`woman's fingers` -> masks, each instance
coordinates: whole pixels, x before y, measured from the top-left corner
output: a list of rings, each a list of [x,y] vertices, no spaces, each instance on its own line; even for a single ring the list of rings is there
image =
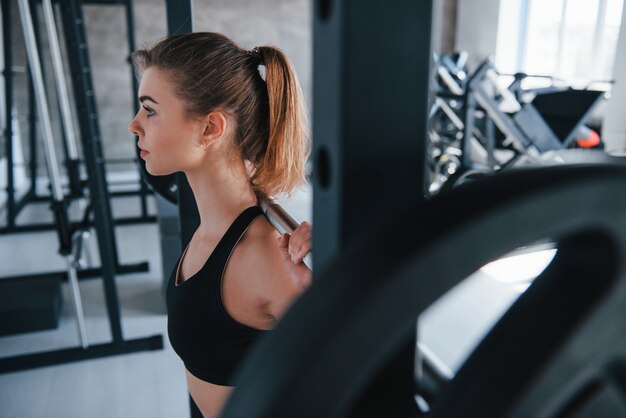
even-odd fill
[[[308,222],[302,222],[293,232],[289,240],[289,254],[293,262],[297,264],[301,263],[306,255],[312,249],[312,228]]]
[[[290,235],[286,233],[278,237],[278,248],[281,255],[284,259],[291,259],[291,254],[289,253],[290,239]]]
[[[279,249],[286,251],[289,251],[290,235],[287,233],[284,234],[278,237],[278,245]]]
[[[282,254],[290,259],[295,264],[301,263],[306,255],[312,250],[312,228],[308,222],[302,222],[291,234],[285,233],[277,239],[279,249]]]

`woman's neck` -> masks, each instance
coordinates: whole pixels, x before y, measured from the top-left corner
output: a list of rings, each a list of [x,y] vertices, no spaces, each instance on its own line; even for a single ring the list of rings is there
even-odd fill
[[[207,164],[207,169],[193,173],[185,173],[196,201],[200,217],[200,223],[198,230],[202,235],[211,236],[218,236],[224,232],[241,212],[247,208],[258,204],[257,196],[249,182],[248,176],[243,161],[236,161],[229,164],[223,159],[212,164]]]

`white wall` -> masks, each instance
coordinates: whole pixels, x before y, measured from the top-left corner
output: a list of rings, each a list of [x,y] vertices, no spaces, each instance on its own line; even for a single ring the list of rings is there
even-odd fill
[[[470,70],[475,69],[486,57],[495,56],[499,13],[500,0],[459,0],[457,7],[457,19],[456,50],[466,50],[469,54],[469,60]]]
[[[626,7],[622,14],[621,28],[617,46],[613,75],[615,82],[612,88],[611,96],[606,105],[606,110],[603,128],[603,138],[607,151],[626,151]]]

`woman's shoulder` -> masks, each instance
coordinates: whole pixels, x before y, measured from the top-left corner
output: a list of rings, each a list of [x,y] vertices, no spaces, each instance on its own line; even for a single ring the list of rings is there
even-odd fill
[[[263,273],[264,269],[276,264],[276,267],[280,267],[280,252],[278,251],[277,240],[280,235],[269,222],[265,216],[258,216],[250,225],[237,246],[241,256],[240,263],[257,269],[257,273]]]
[[[277,298],[281,299],[286,295],[297,294],[298,288],[291,278],[285,266],[285,261],[278,247],[278,239],[280,235],[264,216],[259,216],[253,221],[237,246],[236,262],[233,273],[242,278],[252,287],[248,288],[259,297],[270,302]]]

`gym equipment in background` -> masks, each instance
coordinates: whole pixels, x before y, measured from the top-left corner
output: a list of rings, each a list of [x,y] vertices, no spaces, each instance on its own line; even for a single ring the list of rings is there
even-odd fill
[[[585,125],[596,107],[606,95],[604,90],[576,89],[562,83],[558,86],[553,78],[520,73],[513,75],[513,80],[508,86],[504,85],[503,75],[499,74],[490,60],[486,59],[470,77],[466,77],[465,69],[456,66],[449,56],[439,56],[439,88],[430,114],[429,147],[429,161],[431,172],[431,193],[435,193],[441,188],[452,187],[460,181],[517,166],[519,158],[528,161],[534,159],[536,165],[543,165],[548,151],[576,148],[602,149],[602,142],[598,134]],[[529,78],[542,78],[553,82],[550,86],[532,89],[524,88],[522,83]]]
[[[3,13],[3,46],[5,67],[4,76],[7,125],[5,127],[5,146],[7,154],[7,180],[6,223],[0,226],[0,233],[16,233],[47,230],[53,230],[56,226],[51,222],[29,223],[18,223],[18,217],[24,208],[31,204],[47,202],[51,197],[39,192],[37,186],[39,155],[38,156],[35,97],[32,82],[26,81],[29,89],[28,103],[29,109],[25,115],[19,114],[14,102],[13,86],[16,68],[13,64],[12,29],[13,24],[8,13]],[[69,191],[66,195],[68,200],[81,202],[88,193],[87,180],[80,176],[90,170],[85,159],[81,159],[76,134],[84,134],[70,126],[62,131],[62,147]],[[28,136],[30,153],[29,160],[29,185],[27,190],[17,190],[14,172],[16,166],[12,150],[15,146],[16,138],[11,121],[17,122],[20,116],[28,116],[29,123]],[[133,183],[107,180],[108,198],[138,196],[141,214],[137,216],[114,217],[113,221],[118,225],[152,222],[156,222],[156,216],[149,214],[147,198],[150,192],[146,184],[142,181],[137,182],[137,188],[129,190],[127,186]],[[135,50],[135,35],[132,0],[84,0],[82,4],[104,7],[121,6],[125,9],[128,47],[130,52]],[[65,80],[55,71],[55,79],[58,90],[59,105],[62,110],[62,125],[71,124],[69,102],[66,94],[62,93]],[[133,164],[138,168],[135,158],[105,159],[105,165]],[[136,93],[138,83],[131,65],[129,66],[133,89],[132,94],[135,109],[138,105]],[[53,62],[60,64],[60,48],[50,44]],[[34,22],[39,22],[37,7],[31,3],[31,12]],[[34,33],[40,50],[40,39],[38,25],[33,25]],[[4,10],[10,12],[12,0],[2,0]],[[49,14],[44,10],[44,21],[47,31],[51,30],[49,24]],[[59,46],[58,37],[48,32],[48,38]],[[73,48],[67,48],[68,55],[74,53]],[[78,211],[82,212],[85,208],[79,203]],[[93,226],[93,221],[88,219],[89,226]]]
[[[92,214],[93,206],[84,204],[86,196],[93,196],[92,189],[95,185],[90,182],[88,176],[101,170],[107,187],[105,165],[98,167],[91,166],[94,161],[101,162],[103,157],[96,159],[84,158],[84,164],[86,179],[80,179],[81,189],[79,194],[72,185],[66,195],[67,206],[77,199],[80,220],[70,222],[77,248],[88,250],[87,246],[83,245],[82,240],[89,236],[92,226],[99,230],[108,229],[107,236],[115,237],[113,229],[115,224],[125,224],[156,220],[154,216],[146,217],[145,200],[147,188],[144,182],[140,182],[139,193],[142,203],[143,216],[115,219],[110,209],[100,214],[104,216],[99,224]],[[49,200],[51,196],[39,196],[35,192],[37,166],[35,117],[35,109],[31,109],[29,113],[30,129],[30,176],[30,189],[17,202],[13,182],[12,158],[8,158],[7,169],[9,173],[7,188],[8,193],[6,206],[7,224],[0,228],[1,233],[38,231],[57,228],[55,222],[16,225],[16,218],[24,207],[31,202],[40,202]],[[88,120],[82,122],[79,130],[83,153],[87,154],[91,138],[99,138],[100,133],[94,101]],[[76,38],[70,30],[69,36],[63,37],[66,42],[66,52],[69,60],[76,60],[79,54],[87,54],[89,49],[86,40]],[[119,263],[116,243],[106,259],[112,261],[118,274],[134,273],[148,270],[148,263],[124,264]],[[71,184],[77,185],[78,173],[75,159],[68,157],[68,148],[77,148],[62,140],[66,158],[66,167]],[[94,92],[92,88],[85,88],[73,78],[75,102],[79,100],[85,103],[93,100]],[[7,18],[11,12],[11,0],[2,0],[3,20],[9,36],[2,37],[6,48],[12,42],[10,34],[11,21]],[[92,268],[82,259],[78,258],[81,268],[78,272],[79,279],[103,276],[101,268]],[[5,71],[6,100],[7,118],[9,118],[9,109],[14,108],[12,89],[13,71]],[[68,139],[76,129],[66,125],[71,122],[67,101],[63,100],[59,104],[63,113],[63,132],[68,131],[63,137]],[[129,45],[134,46],[132,16],[132,8],[130,0],[125,0],[129,33]],[[7,124],[5,136],[8,153],[12,157],[13,135],[11,124]],[[127,196],[137,193],[123,191],[110,193],[106,190],[100,194],[107,200],[106,205],[110,207],[110,196]],[[91,68],[88,60],[79,64],[84,77],[88,79],[91,86]],[[65,271],[43,273],[35,276],[65,278]],[[49,35],[49,42],[57,44],[50,49],[59,51],[59,39],[53,34]],[[12,62],[11,47],[5,49],[6,66],[10,67]],[[5,277],[2,279],[13,279],[32,278],[34,275]],[[31,97],[28,105],[34,105],[35,101],[34,90],[31,83]],[[31,14],[36,17],[36,3],[30,2]],[[57,54],[53,54],[53,65],[62,64]],[[37,25],[33,25],[35,38],[38,39]],[[59,97],[67,97],[67,93],[59,93]],[[48,22],[51,14],[49,12],[45,22]],[[103,1],[97,4],[108,4]],[[13,120],[18,116],[14,113]],[[56,83],[61,90],[61,84]],[[86,116],[80,113],[81,118]],[[74,163],[68,164],[71,159]]]
[[[73,88],[79,119],[83,150],[85,154],[90,204],[86,213],[93,213],[101,264],[99,271],[102,278],[112,339],[110,343],[89,345],[86,336],[77,281],[76,265],[72,243],[81,241],[72,238],[72,229],[66,211],[66,200],[62,190],[51,132],[47,100],[40,69],[38,48],[36,44],[32,20],[29,12],[33,3],[28,0],[19,0],[20,13],[27,44],[28,57],[33,73],[33,83],[36,89],[36,100],[42,120],[43,137],[52,189],[53,207],[60,244],[60,252],[67,259],[67,271],[61,274],[62,279],[67,277],[74,292],[74,298],[80,331],[81,347],[63,349],[4,358],[0,359],[0,372],[8,372],[74,361],[163,348],[162,335],[129,340],[124,339],[122,334],[120,312],[114,275],[123,272],[117,258],[109,198],[104,172],[104,159],[102,153],[94,94],[89,68],[89,61],[81,4],[76,0],[63,0],[59,1],[72,76]],[[26,279],[54,280],[55,274],[44,274],[1,279],[0,284],[9,285]],[[148,270],[147,262],[134,266],[127,266],[136,271]],[[50,24],[54,25],[53,11],[50,3],[48,9]],[[9,14],[8,1],[3,1],[3,15]]]
[[[87,348],[89,344],[86,330],[82,303],[72,248],[72,235],[68,217],[66,203],[62,188],[55,147],[51,120],[48,107],[49,102],[45,89],[39,53],[36,42],[30,8],[27,0],[18,0],[19,11],[26,44],[26,49],[33,79],[36,101],[40,116],[40,121],[47,168],[51,185],[52,209],[55,218],[60,246],[59,253],[65,257],[67,276],[72,294],[82,348]],[[61,63],[54,19],[50,0],[43,0],[45,20],[49,35],[55,37],[50,39],[51,47],[56,75],[60,74],[63,78],[63,69],[58,67]],[[62,106],[63,120],[63,126],[68,138],[68,130],[73,127],[68,114],[63,114],[70,106],[65,102],[66,108]],[[62,103],[68,99],[64,83],[58,86]]]

